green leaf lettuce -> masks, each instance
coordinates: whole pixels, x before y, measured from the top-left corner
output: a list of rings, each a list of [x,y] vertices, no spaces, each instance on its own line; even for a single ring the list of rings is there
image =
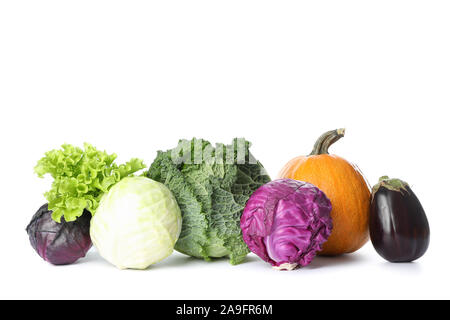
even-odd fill
[[[117,158],[116,154],[109,154],[98,150],[86,142],[83,149],[67,144],[62,145],[61,149],[57,149],[46,152],[44,157],[40,159],[34,169],[37,175],[42,178],[46,174],[50,174],[54,179],[51,189],[44,194],[48,202],[48,208],[53,211],[52,218],[59,223],[62,217],[67,221],[73,221],[82,214],[85,208],[94,215],[99,203],[101,197],[116,183],[122,179],[146,167],[140,159],[132,159],[128,162],[124,164],[118,165],[113,161]]]

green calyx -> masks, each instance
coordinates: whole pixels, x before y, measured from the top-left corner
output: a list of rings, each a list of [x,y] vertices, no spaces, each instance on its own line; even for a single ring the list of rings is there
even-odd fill
[[[395,179],[395,178],[392,179],[387,176],[383,176],[379,178],[379,182],[373,187],[372,191],[372,195],[373,195],[382,187],[383,187],[389,190],[399,192],[403,194],[403,192],[409,193],[407,186],[409,189],[409,185],[406,182],[399,179]]]

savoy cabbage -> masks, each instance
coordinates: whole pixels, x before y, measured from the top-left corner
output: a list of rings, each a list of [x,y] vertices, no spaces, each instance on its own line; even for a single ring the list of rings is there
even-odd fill
[[[250,143],[243,139],[235,138],[231,145],[218,144],[214,147],[207,141],[199,139],[181,140],[176,148],[165,151],[159,151],[157,156],[146,175],[150,178],[165,184],[175,196],[182,212],[182,227],[181,234],[175,246],[178,251],[191,256],[207,260],[220,257],[229,257],[231,264],[239,264],[245,257],[249,251],[243,240],[240,225],[240,219],[246,203],[252,193],[262,185],[270,181],[269,177],[261,164],[249,152]]]

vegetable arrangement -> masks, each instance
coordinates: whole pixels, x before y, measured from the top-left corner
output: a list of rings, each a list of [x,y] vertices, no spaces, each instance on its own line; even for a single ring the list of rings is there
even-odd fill
[[[184,254],[209,261],[216,258],[228,257],[232,265],[242,263],[250,250],[278,270],[291,270],[306,266],[318,255],[336,255],[354,252],[364,245],[370,237],[377,252],[390,262],[407,262],[420,258],[428,248],[430,234],[428,222],[423,208],[408,184],[398,179],[382,178],[372,191],[359,169],[341,157],[328,154],[328,148],[345,135],[343,128],[326,132],[317,141],[310,155],[294,158],[283,167],[277,180],[272,181],[262,165],[250,152],[250,143],[244,139],[234,139],[231,144],[213,144],[202,139],[180,140],[174,148],[159,152],[148,170],[141,159],[134,158],[124,164],[115,164],[116,155],[100,151],[86,142],[83,149],[65,143],[61,148],[49,151],[36,165],[35,172],[40,178],[49,173],[53,180],[51,189],[44,194],[48,202],[37,211],[26,229],[32,246],[43,259],[55,265],[70,264],[85,256],[93,244],[103,258],[120,269],[145,269],[169,256],[174,249]]]

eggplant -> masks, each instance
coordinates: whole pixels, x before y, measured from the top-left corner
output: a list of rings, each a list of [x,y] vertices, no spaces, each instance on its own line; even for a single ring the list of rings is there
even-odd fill
[[[370,235],[371,241],[378,254],[390,262],[410,262],[419,258],[424,255],[428,248],[430,239],[430,230],[428,221],[424,210],[419,200],[406,182],[399,179],[390,179],[386,175],[380,178],[378,185],[374,186],[372,193],[371,208],[369,222]]]

